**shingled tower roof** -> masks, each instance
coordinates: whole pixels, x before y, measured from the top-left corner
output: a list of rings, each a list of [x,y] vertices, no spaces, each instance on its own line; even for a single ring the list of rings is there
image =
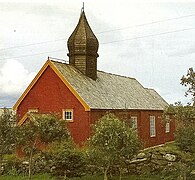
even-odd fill
[[[88,22],[86,18],[84,10],[82,9],[79,21],[75,29],[69,38],[67,43],[69,52],[68,54],[69,58],[69,63],[74,66],[79,70],[85,75],[93,79],[94,80],[96,80],[97,76],[97,61],[98,53],[97,53],[99,45],[98,41],[91,28],[90,27]]]

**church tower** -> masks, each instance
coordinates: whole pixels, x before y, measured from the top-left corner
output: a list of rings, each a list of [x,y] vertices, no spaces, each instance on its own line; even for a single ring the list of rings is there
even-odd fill
[[[67,55],[69,56],[69,63],[74,66],[79,70],[85,75],[93,79],[94,80],[96,80],[97,76],[97,57],[99,56],[97,52],[98,50],[99,44],[97,39],[89,25],[85,15],[84,8],[82,8],[80,18],[78,23],[75,29],[69,38],[67,43],[69,52]]]

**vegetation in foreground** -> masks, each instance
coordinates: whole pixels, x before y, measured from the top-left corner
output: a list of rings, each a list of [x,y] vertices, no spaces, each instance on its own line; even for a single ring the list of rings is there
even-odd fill
[[[181,103],[169,106],[165,112],[165,115],[173,115],[178,125],[175,144],[170,144],[164,147],[154,149],[147,153],[151,154],[154,150],[154,156],[158,156],[157,152],[164,153],[169,152],[170,163],[163,166],[160,164],[165,161],[161,158],[154,162],[155,166],[152,170],[149,163],[142,172],[135,166],[136,171],[128,171],[139,150],[140,146],[137,136],[133,129],[128,126],[112,114],[108,114],[98,121],[94,126],[94,131],[93,135],[89,140],[88,145],[86,149],[77,148],[72,141],[67,128],[65,122],[59,120],[55,115],[37,116],[33,116],[30,121],[21,126],[16,126],[16,119],[14,115],[6,109],[0,117],[0,171],[1,179],[40,179],[56,179],[89,180],[102,179],[106,180],[125,179],[175,179],[195,179],[195,127],[195,73],[191,67],[186,76],[182,76],[182,84],[188,87],[187,95],[191,94],[193,102],[184,107]],[[24,155],[19,159],[14,150],[19,148]],[[135,160],[138,162],[147,161],[147,158],[141,158],[141,160]],[[175,153],[177,156],[177,161],[172,159]],[[139,164],[144,166],[144,162]],[[45,174],[38,175],[40,172]]]
[[[122,180],[157,180],[162,178],[159,176],[144,177],[144,176],[133,175],[129,176],[131,175],[122,177]],[[93,176],[89,176],[79,177],[67,178],[70,180],[98,180],[103,179],[103,176],[99,176],[95,175]],[[32,180],[58,180],[58,178],[49,176],[48,174],[45,174],[41,175],[34,175],[32,176]],[[29,177],[21,176],[1,176],[1,180],[27,180],[28,178]],[[117,180],[120,178],[116,176],[117,177],[110,177],[109,180]]]
[[[108,180],[108,173],[122,177],[123,169],[126,165],[126,161],[131,159],[138,152],[140,145],[136,132],[125,123],[112,114],[108,114],[98,121],[98,122],[94,127],[94,135],[89,139],[89,143],[86,149],[77,148],[74,144],[67,129],[65,122],[52,115],[42,115],[32,114],[30,117],[30,121],[25,122],[22,126],[14,126],[13,123],[7,123],[15,118],[5,109],[4,113],[1,117],[1,142],[2,146],[6,145],[4,150],[1,154],[1,164],[0,175],[28,175],[28,179],[31,179],[33,174],[46,173],[59,178],[62,177],[65,179],[71,177],[80,177],[92,174],[104,174],[104,180]],[[20,158],[14,153],[15,148],[21,156]],[[7,131],[11,134],[9,140],[6,136]]]

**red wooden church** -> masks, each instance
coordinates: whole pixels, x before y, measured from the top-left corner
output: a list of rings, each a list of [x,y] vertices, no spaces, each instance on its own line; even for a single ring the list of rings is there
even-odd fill
[[[148,147],[163,144],[166,142],[174,140],[175,125],[173,120],[167,121],[165,127],[162,122],[162,117],[163,109],[168,105],[166,102],[155,90],[144,88],[136,79],[108,73],[97,70],[98,48],[99,44],[87,21],[84,11],[82,11],[79,21],[68,41],[68,50],[69,64],[48,59],[44,65],[25,91],[18,100],[14,106],[19,119],[18,120],[19,125],[23,124],[28,118],[29,112],[43,113],[59,113],[64,120],[69,122],[68,127],[75,142],[81,144],[87,140],[91,132],[91,125],[108,112],[115,113],[118,117],[130,122],[137,131],[139,136],[144,143],[144,147]]]

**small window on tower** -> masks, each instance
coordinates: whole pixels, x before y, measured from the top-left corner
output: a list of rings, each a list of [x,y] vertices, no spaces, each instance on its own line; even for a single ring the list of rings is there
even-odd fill
[[[72,121],[73,121],[73,109],[64,109],[63,112],[63,120]]]

